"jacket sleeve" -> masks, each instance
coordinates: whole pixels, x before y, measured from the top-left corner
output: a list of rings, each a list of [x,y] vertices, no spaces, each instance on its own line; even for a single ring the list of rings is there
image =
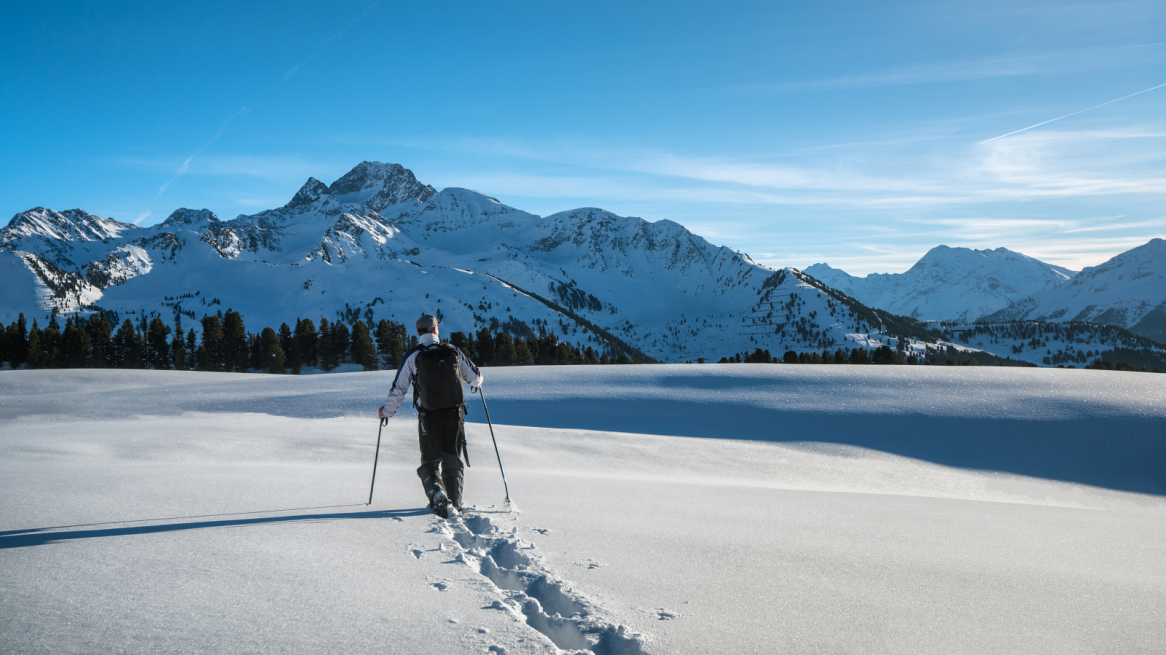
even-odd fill
[[[416,351],[412,351],[403,358],[384,406],[384,413],[388,416],[394,415],[402,402],[412,382],[416,372]]]
[[[454,349],[457,350],[459,365],[459,373],[462,379],[472,387],[480,387],[483,381],[483,377],[479,369],[474,365],[470,359],[463,354],[459,349]]]

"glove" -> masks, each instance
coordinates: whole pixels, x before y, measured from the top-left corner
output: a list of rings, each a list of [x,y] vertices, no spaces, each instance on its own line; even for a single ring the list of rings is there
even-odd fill
[[[387,419],[391,417],[393,413],[386,414],[384,405],[378,409],[378,418]]]

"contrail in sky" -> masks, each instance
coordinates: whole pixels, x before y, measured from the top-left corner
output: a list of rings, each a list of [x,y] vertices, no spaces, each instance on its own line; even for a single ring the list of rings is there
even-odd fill
[[[1000,139],[1050,123],[1086,112],[1138,95],[1160,88],[1166,87],[1166,83],[1143,90],[1091,107],[1049,120],[1005,134],[979,142],[979,145]]]
[[[194,153],[184,161],[174,174],[172,178],[162,185],[158,192],[158,196],[162,195],[170,185],[186,172],[192,160],[217,140],[226,129],[229,124],[233,119],[250,111],[250,106],[245,106],[227,119],[220,127],[214,136]]]
[[[381,3],[382,0],[378,0],[371,5],[358,17],[341,30],[324,41],[315,51],[299,64],[294,66],[285,73],[284,78],[285,81],[291,78],[300,68],[308,63],[313,59],[333,40],[341,35],[359,22],[374,8]]]
[[[184,161],[169,180],[160,187],[157,195],[161,196],[167,189],[172,184],[187,171],[193,159],[202,153],[221,136],[233,119],[249,112],[255,103],[251,103],[239,110],[225,121],[213,137]],[[284,83],[288,80],[303,66],[307,64],[319,54],[331,41],[340,36],[362,20],[371,10],[380,4],[384,0],[379,0],[368,6],[362,14],[338,32],[327,39],[309,56],[299,64],[291,68],[283,77]]]

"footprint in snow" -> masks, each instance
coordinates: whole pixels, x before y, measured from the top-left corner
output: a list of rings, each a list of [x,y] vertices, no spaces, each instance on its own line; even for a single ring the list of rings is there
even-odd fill
[[[659,608],[653,611],[657,612],[658,620],[673,620],[680,617],[681,615],[675,612],[671,612],[663,608]]]
[[[445,591],[449,589],[449,585],[444,582],[436,582],[431,584],[432,587],[439,591]]]
[[[419,549],[413,549],[411,552],[414,557],[419,560],[422,559],[423,555],[423,551]]]

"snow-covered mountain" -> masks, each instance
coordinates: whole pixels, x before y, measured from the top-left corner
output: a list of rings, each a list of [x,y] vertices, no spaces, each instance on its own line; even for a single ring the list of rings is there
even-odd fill
[[[948,247],[941,245],[931,250],[906,272],[899,274],[873,274],[857,278],[823,263],[807,267],[806,273],[868,305],[921,320],[935,320],[969,322],[1001,309],[1030,295],[1060,286],[1077,275],[1074,271],[1047,263],[1004,248],[981,250]]]
[[[142,229],[75,210],[61,213],[39,208],[18,215],[0,233],[0,265],[7,273],[0,299],[0,319],[12,321],[20,311],[30,315],[102,311],[180,319],[190,328],[204,314],[232,308],[242,314],[249,328],[276,327],[299,317],[405,321],[408,325],[422,312],[438,313],[449,332],[488,328],[524,335],[553,332],[563,341],[610,351],[635,351],[664,362],[714,358],[756,348],[779,352],[877,346],[911,334],[927,337],[917,326],[873,310],[793,269],[774,270],[758,265],[741,252],[713,245],[673,221],[649,222],[590,207],[541,217],[508,206],[483,193],[454,187],[437,192],[400,165],[364,162],[329,186],[311,177],[284,207],[223,221],[208,210],[179,209],[160,224]]]
[[[1156,238],[1143,245],[1118,255],[1099,266],[1085,268],[1068,283],[1034,294],[986,317],[991,320],[1085,321],[1124,327],[1134,333],[1161,342],[1166,342],[1166,241]]]

